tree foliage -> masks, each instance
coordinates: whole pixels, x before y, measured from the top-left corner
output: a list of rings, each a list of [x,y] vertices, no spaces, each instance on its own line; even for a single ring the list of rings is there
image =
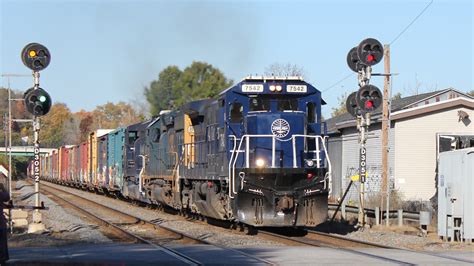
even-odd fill
[[[73,117],[69,109],[65,104],[61,103],[55,103],[51,108],[48,114],[41,118],[41,128],[40,133],[42,146],[46,147],[58,147],[67,144],[72,144],[70,143],[66,143],[66,126],[72,122]]]
[[[142,120],[142,117],[135,110],[131,105],[123,102],[120,102],[116,104],[109,102],[107,103],[96,107],[96,109],[92,111],[92,115],[94,119],[94,129],[112,129],[116,128],[120,126],[124,126],[136,123]]]
[[[151,114],[156,115],[162,110],[169,109],[173,107],[174,103],[173,101],[177,99],[176,90],[174,90],[175,83],[182,76],[182,71],[176,66],[169,66],[163,70],[159,73],[158,80],[152,81],[149,87],[145,89],[145,95],[147,100],[150,104],[151,108]]]
[[[161,71],[157,80],[151,82],[149,87],[145,88],[144,93],[148,102],[151,106],[151,115],[157,115],[162,110],[175,108],[190,101],[206,98],[211,98],[216,96],[224,89],[232,85],[233,81],[227,78],[220,70],[205,62],[194,62],[182,71],[177,66],[170,66]]]
[[[334,117],[341,115],[347,112],[346,103],[347,97],[348,97],[347,93],[345,93],[338,97],[338,103],[339,103],[337,107],[333,107],[332,110],[331,116]]]
[[[470,90],[472,91],[467,92],[467,94],[474,97],[474,90]]]

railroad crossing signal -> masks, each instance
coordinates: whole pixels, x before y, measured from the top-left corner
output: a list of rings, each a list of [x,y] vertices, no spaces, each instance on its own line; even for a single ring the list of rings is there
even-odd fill
[[[362,41],[357,48],[357,52],[360,62],[365,65],[370,66],[374,65],[380,62],[383,57],[383,47],[381,43],[377,40],[372,38],[369,38]]]
[[[366,85],[362,87],[357,91],[356,98],[357,104],[360,109],[362,113],[370,113],[377,109],[381,104],[382,102],[382,94],[381,92],[376,86],[372,85]]]
[[[49,94],[43,89],[39,87],[39,71],[43,70],[49,65],[51,58],[50,52],[45,46],[38,43],[28,43],[23,49],[21,53],[22,62],[23,62],[25,66],[33,70],[34,82],[34,87],[27,90],[24,94],[24,100],[26,108],[29,112],[35,116],[42,116],[47,114],[51,108],[52,100]]]
[[[25,66],[36,72],[44,69],[50,64],[51,56],[49,50],[44,46],[40,44],[36,43],[30,43],[24,47],[21,53],[22,61]]]
[[[357,92],[352,92],[348,97],[346,101],[346,108],[347,110],[351,115],[355,117],[360,113],[357,102],[356,98]]]
[[[350,69],[359,74],[359,83],[360,89],[356,92],[351,93],[347,99],[346,104],[347,111],[354,117],[372,112],[379,107],[382,102],[382,93],[377,87],[368,84],[370,80],[371,72],[371,66],[372,66],[378,63],[382,60],[384,54],[382,45],[378,40],[371,38],[367,38],[361,42],[358,46],[352,48],[347,55],[347,63]]]
[[[362,65],[360,64],[360,60],[357,53],[357,47],[353,47],[349,52],[347,56],[347,63],[350,69],[354,71],[354,72],[358,72],[361,69]]]
[[[26,108],[30,113],[36,116],[41,116],[46,115],[49,111],[51,107],[52,101],[50,95],[46,91],[39,87],[35,88],[34,87],[27,90],[24,95],[24,99]]]

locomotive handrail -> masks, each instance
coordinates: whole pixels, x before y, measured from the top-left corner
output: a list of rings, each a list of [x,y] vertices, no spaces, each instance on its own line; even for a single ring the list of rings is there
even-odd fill
[[[316,140],[316,149],[312,151],[316,154],[317,167],[320,168],[321,164],[320,152],[321,152],[319,140],[321,141],[327,162],[328,171],[326,175],[329,179],[329,187],[331,184],[331,177],[332,169],[330,160],[325,142],[328,137],[319,135],[312,135],[296,134],[292,135],[290,139],[282,140],[278,139],[275,135],[251,134],[246,134],[239,139],[234,135],[228,135],[233,141],[233,148],[231,151],[231,156],[229,160],[228,175],[230,180],[229,189],[229,197],[233,198],[232,194],[237,194],[235,186],[235,168],[238,157],[240,152],[245,152],[245,162],[246,168],[250,168],[250,151],[250,138],[265,138],[272,137],[272,161],[271,168],[275,168],[276,140],[283,141],[292,141],[293,163],[293,168],[298,168],[297,162],[296,151],[296,138],[300,137],[307,138],[312,138]],[[245,139],[245,151],[241,151],[242,145]],[[237,140],[239,140],[239,145],[237,145]],[[310,152],[308,149],[306,152]],[[325,187],[327,186],[325,181]]]

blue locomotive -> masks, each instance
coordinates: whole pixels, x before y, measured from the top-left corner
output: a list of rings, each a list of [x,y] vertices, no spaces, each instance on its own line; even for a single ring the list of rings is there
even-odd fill
[[[248,77],[220,94],[217,98],[191,102],[174,111],[163,112],[158,118],[127,129],[126,135],[138,136],[133,146],[128,146],[126,155],[133,159],[136,171],[126,175],[124,191],[126,196],[143,201],[170,206],[177,209],[186,210],[217,219],[235,221],[254,226],[313,226],[325,221],[327,217],[327,199],[330,183],[331,169],[326,147],[326,140],[321,131],[321,106],[324,102],[319,91],[299,77]]]
[[[54,153],[45,158],[43,177],[54,181],[119,195],[137,201],[164,206],[221,220],[227,220],[252,226],[288,227],[315,226],[325,221],[327,217],[327,201],[331,179],[331,167],[326,146],[326,138],[321,131],[321,107],[324,103],[318,90],[299,77],[247,77],[237,84],[220,93],[216,98],[190,102],[173,111],[162,111],[159,116],[148,121],[113,130],[92,132],[88,142],[69,148],[61,148],[58,155]],[[59,173],[74,173],[70,176],[53,176],[59,166]]]

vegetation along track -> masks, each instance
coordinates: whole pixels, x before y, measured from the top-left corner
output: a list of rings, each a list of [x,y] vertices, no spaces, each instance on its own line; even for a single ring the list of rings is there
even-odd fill
[[[252,255],[239,250],[226,247],[201,239],[159,224],[162,220],[155,222],[147,221],[135,216],[120,211],[56,187],[51,186],[46,182],[42,182],[40,192],[64,207],[66,207],[74,209],[83,215],[83,219],[98,225],[100,230],[110,239],[118,242],[139,243],[147,244],[165,252],[181,261],[191,265],[201,265],[202,263],[170,247],[171,244],[182,245],[202,244],[207,245],[211,245],[221,249],[224,249],[264,264],[275,265],[272,262]]]

